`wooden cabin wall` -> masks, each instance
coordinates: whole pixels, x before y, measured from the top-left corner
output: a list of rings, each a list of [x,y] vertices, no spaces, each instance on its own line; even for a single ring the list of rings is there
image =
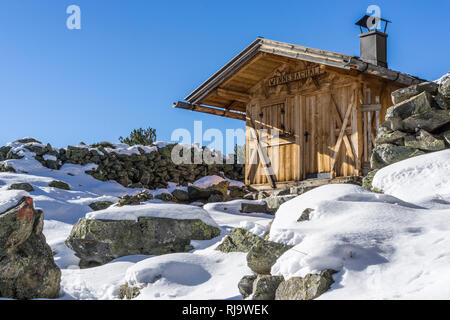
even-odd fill
[[[402,87],[401,85],[363,74],[353,73],[322,66],[326,72],[314,81],[310,78],[277,86],[267,87],[267,82],[273,75],[261,81],[251,91],[251,101],[247,104],[246,145],[246,184],[269,184],[263,164],[258,157],[258,166],[248,164],[252,152],[256,154],[256,146],[250,140],[251,129],[280,129],[284,124],[284,132],[293,133],[285,137],[280,136],[279,157],[273,157],[273,151],[276,147],[267,148],[273,167],[279,169],[276,173],[276,182],[298,181],[311,178],[313,174],[330,173],[332,168],[334,149],[342,128],[333,109],[335,102],[340,118],[344,119],[348,107],[352,106],[346,130],[347,141],[342,141],[334,166],[336,176],[346,176],[361,175],[370,158],[370,151],[368,147],[368,135],[364,138],[364,115],[361,109],[361,104],[374,104],[378,103],[382,105],[378,115],[378,124],[383,124],[387,108],[392,105],[391,92]],[[306,62],[297,61],[286,63],[273,74],[277,75],[316,66]],[[376,135],[377,123],[373,112],[371,124],[371,142],[373,146]],[[271,146],[271,134],[258,137]]]
[[[262,128],[269,129],[274,128],[279,129],[284,123],[284,131],[293,133],[290,137],[280,137],[279,158],[274,158],[272,153],[273,147],[267,148],[274,168],[278,168],[275,179],[279,182],[296,181],[310,178],[312,174],[330,173],[334,148],[341,129],[332,111],[333,105],[331,98],[332,93],[341,119],[345,116],[348,106],[353,105],[346,131],[350,143],[351,151],[343,142],[336,159],[335,170],[337,176],[350,176],[358,174],[360,164],[357,156],[360,152],[358,120],[358,94],[360,87],[360,81],[354,76],[342,75],[329,69],[325,75],[318,77],[318,83],[314,83],[311,79],[274,87],[269,93],[262,83],[255,87],[251,101],[247,105],[247,114],[251,120],[247,120],[247,128],[246,159],[249,160],[252,152],[256,152],[256,148],[250,138],[250,131],[253,126],[258,130]],[[268,182],[263,166],[258,160],[258,166],[246,165],[246,183],[255,184],[267,184]],[[307,67],[305,64],[295,66],[284,66],[288,70],[300,70]],[[270,135],[259,137],[264,141],[267,137],[267,143],[271,144]],[[279,111],[284,108],[284,115]]]

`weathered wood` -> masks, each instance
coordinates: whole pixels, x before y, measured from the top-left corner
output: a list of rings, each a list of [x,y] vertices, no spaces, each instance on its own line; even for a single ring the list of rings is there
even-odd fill
[[[331,169],[332,177],[335,173],[334,168],[336,163],[336,159],[341,146],[342,141],[345,135],[345,130],[347,126],[353,106],[353,103],[350,103],[345,114],[343,121],[342,128],[335,146],[333,150],[334,152],[331,162]]]
[[[368,112],[377,111],[381,110],[381,104],[363,104],[365,105],[361,105],[361,111],[364,112]]]
[[[173,107],[183,109],[199,112],[211,114],[219,116],[232,118],[234,119],[246,121],[246,117],[244,113],[241,113],[223,110],[199,105],[195,105],[179,101],[179,102],[173,104]]]
[[[218,96],[226,98],[231,100],[235,100],[247,103],[250,101],[250,97],[248,93],[227,89],[221,88],[217,88],[216,91]]]

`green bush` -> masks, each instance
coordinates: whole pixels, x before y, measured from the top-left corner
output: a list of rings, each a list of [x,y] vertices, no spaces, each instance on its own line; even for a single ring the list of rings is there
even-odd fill
[[[156,140],[156,129],[150,128],[150,127],[146,129],[141,128],[137,129],[135,129],[130,133],[129,137],[123,138],[121,135],[119,138],[119,142],[127,144],[131,146],[134,145],[149,145],[153,144]]]

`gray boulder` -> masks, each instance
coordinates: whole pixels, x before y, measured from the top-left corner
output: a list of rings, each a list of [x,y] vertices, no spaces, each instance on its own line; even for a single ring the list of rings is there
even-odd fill
[[[397,118],[405,119],[413,115],[415,115],[430,112],[432,111],[432,97],[430,93],[426,92],[423,92],[418,95],[414,96],[391,107],[387,109],[386,115],[386,119]]]
[[[113,205],[113,202],[107,201],[96,201],[98,202],[94,202],[90,204],[89,205],[89,206],[92,210],[97,211],[106,209],[112,205]]]
[[[379,169],[383,167],[405,159],[424,154],[425,153],[421,151],[413,148],[403,146],[399,146],[391,144],[382,144],[375,147],[371,156],[370,163],[372,169]]]
[[[247,264],[249,268],[253,271],[258,274],[263,274],[270,275],[271,268],[275,263],[279,257],[292,247],[284,244],[264,240],[255,244],[251,249],[247,255]]]
[[[281,282],[285,279],[281,276],[262,275],[258,275],[256,279],[253,283],[253,293],[252,300],[275,300],[276,291]]]
[[[241,208],[240,212],[245,213],[270,213],[270,211],[267,206],[267,203],[261,203],[263,204],[257,203],[241,203]]]
[[[275,196],[273,195],[269,197],[264,199],[264,200],[266,203],[269,210],[267,211],[270,213],[275,213],[279,208],[282,204],[296,197],[298,195],[285,195]]]
[[[318,297],[327,291],[331,286],[334,282],[332,275],[337,272],[329,269],[324,271],[319,274],[307,274],[304,278],[300,277],[295,277],[281,283],[277,288],[275,296],[275,300],[312,300]]]
[[[243,297],[244,299],[251,295],[253,292],[253,284],[257,277],[256,275],[246,275],[240,280],[238,284],[238,288],[240,293]]]
[[[70,190],[70,186],[66,183],[61,181],[54,180],[49,183],[50,188],[51,187],[52,187],[65,190]]]
[[[407,118],[402,121],[403,130],[410,132],[414,132],[419,129],[423,129],[429,132],[431,132],[440,128],[449,123],[450,123],[450,110],[433,110],[432,112],[428,112],[420,114],[416,114],[411,116]]]
[[[375,141],[375,145],[386,144],[386,143],[391,144],[400,144],[401,146],[403,138],[408,134],[406,133],[398,130],[394,131],[388,129],[384,127],[381,127],[378,132]]]
[[[420,130],[419,136],[407,136],[405,139],[405,147],[409,147],[423,150],[428,151],[437,151],[445,149],[445,144],[444,140],[438,139],[431,134],[424,130]]]
[[[51,248],[47,245],[46,240],[42,232],[44,223],[42,211],[34,209],[32,198],[25,197],[21,199],[17,205],[0,214],[0,297],[18,299],[51,298],[58,298],[60,289],[61,272],[54,262],[53,256]]]
[[[173,195],[169,193],[163,193],[156,195],[155,198],[166,202],[176,202],[176,199]]]
[[[221,231],[217,228],[206,224],[198,219],[187,219],[181,220],[165,218],[141,217],[137,221],[127,220],[94,220],[83,218],[76,223],[66,241],[66,245],[73,250],[80,259],[80,267],[87,267],[101,265],[119,257],[138,254],[153,255],[158,255],[179,252],[191,251],[190,240],[208,240],[218,236]]]
[[[140,192],[135,195],[125,195],[121,197],[116,205],[120,207],[126,205],[138,205],[142,203],[153,199],[153,195],[151,194],[146,190]]]
[[[450,76],[448,72],[446,78],[445,76],[439,87],[439,92],[442,96],[446,98],[450,98]]]
[[[410,86],[410,87],[399,89],[391,93],[393,105],[398,104],[410,98],[420,94],[420,93],[425,92],[429,93],[433,95],[437,94],[439,86],[439,85],[433,82],[424,82],[419,84]]]
[[[123,300],[124,299],[130,300],[136,298],[140,293],[143,287],[135,286],[131,286],[127,283],[124,283],[126,284],[120,286],[119,291],[119,298]]]
[[[249,252],[253,246],[260,242],[264,241],[263,239],[255,235],[244,229],[240,228],[234,228],[224,239],[216,248],[216,250],[226,253],[233,252]]]
[[[11,190],[23,190],[29,192],[35,191],[34,190],[34,188],[28,183],[14,183],[16,184],[11,184],[8,189]]]
[[[176,200],[181,202],[185,202],[189,201],[189,196],[188,192],[185,191],[180,189],[175,189],[172,193],[172,195]]]
[[[306,208],[301,214],[297,221],[298,222],[309,221],[310,219],[310,214],[315,210],[311,208]]]

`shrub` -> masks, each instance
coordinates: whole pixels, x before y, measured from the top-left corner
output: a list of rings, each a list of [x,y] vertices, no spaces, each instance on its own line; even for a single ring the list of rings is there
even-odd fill
[[[127,144],[131,146],[134,145],[149,145],[154,144],[152,143],[156,141],[156,129],[150,128],[150,127],[146,129],[141,128],[137,129],[135,129],[130,133],[129,137],[123,138],[121,135],[119,138],[119,142]]]

